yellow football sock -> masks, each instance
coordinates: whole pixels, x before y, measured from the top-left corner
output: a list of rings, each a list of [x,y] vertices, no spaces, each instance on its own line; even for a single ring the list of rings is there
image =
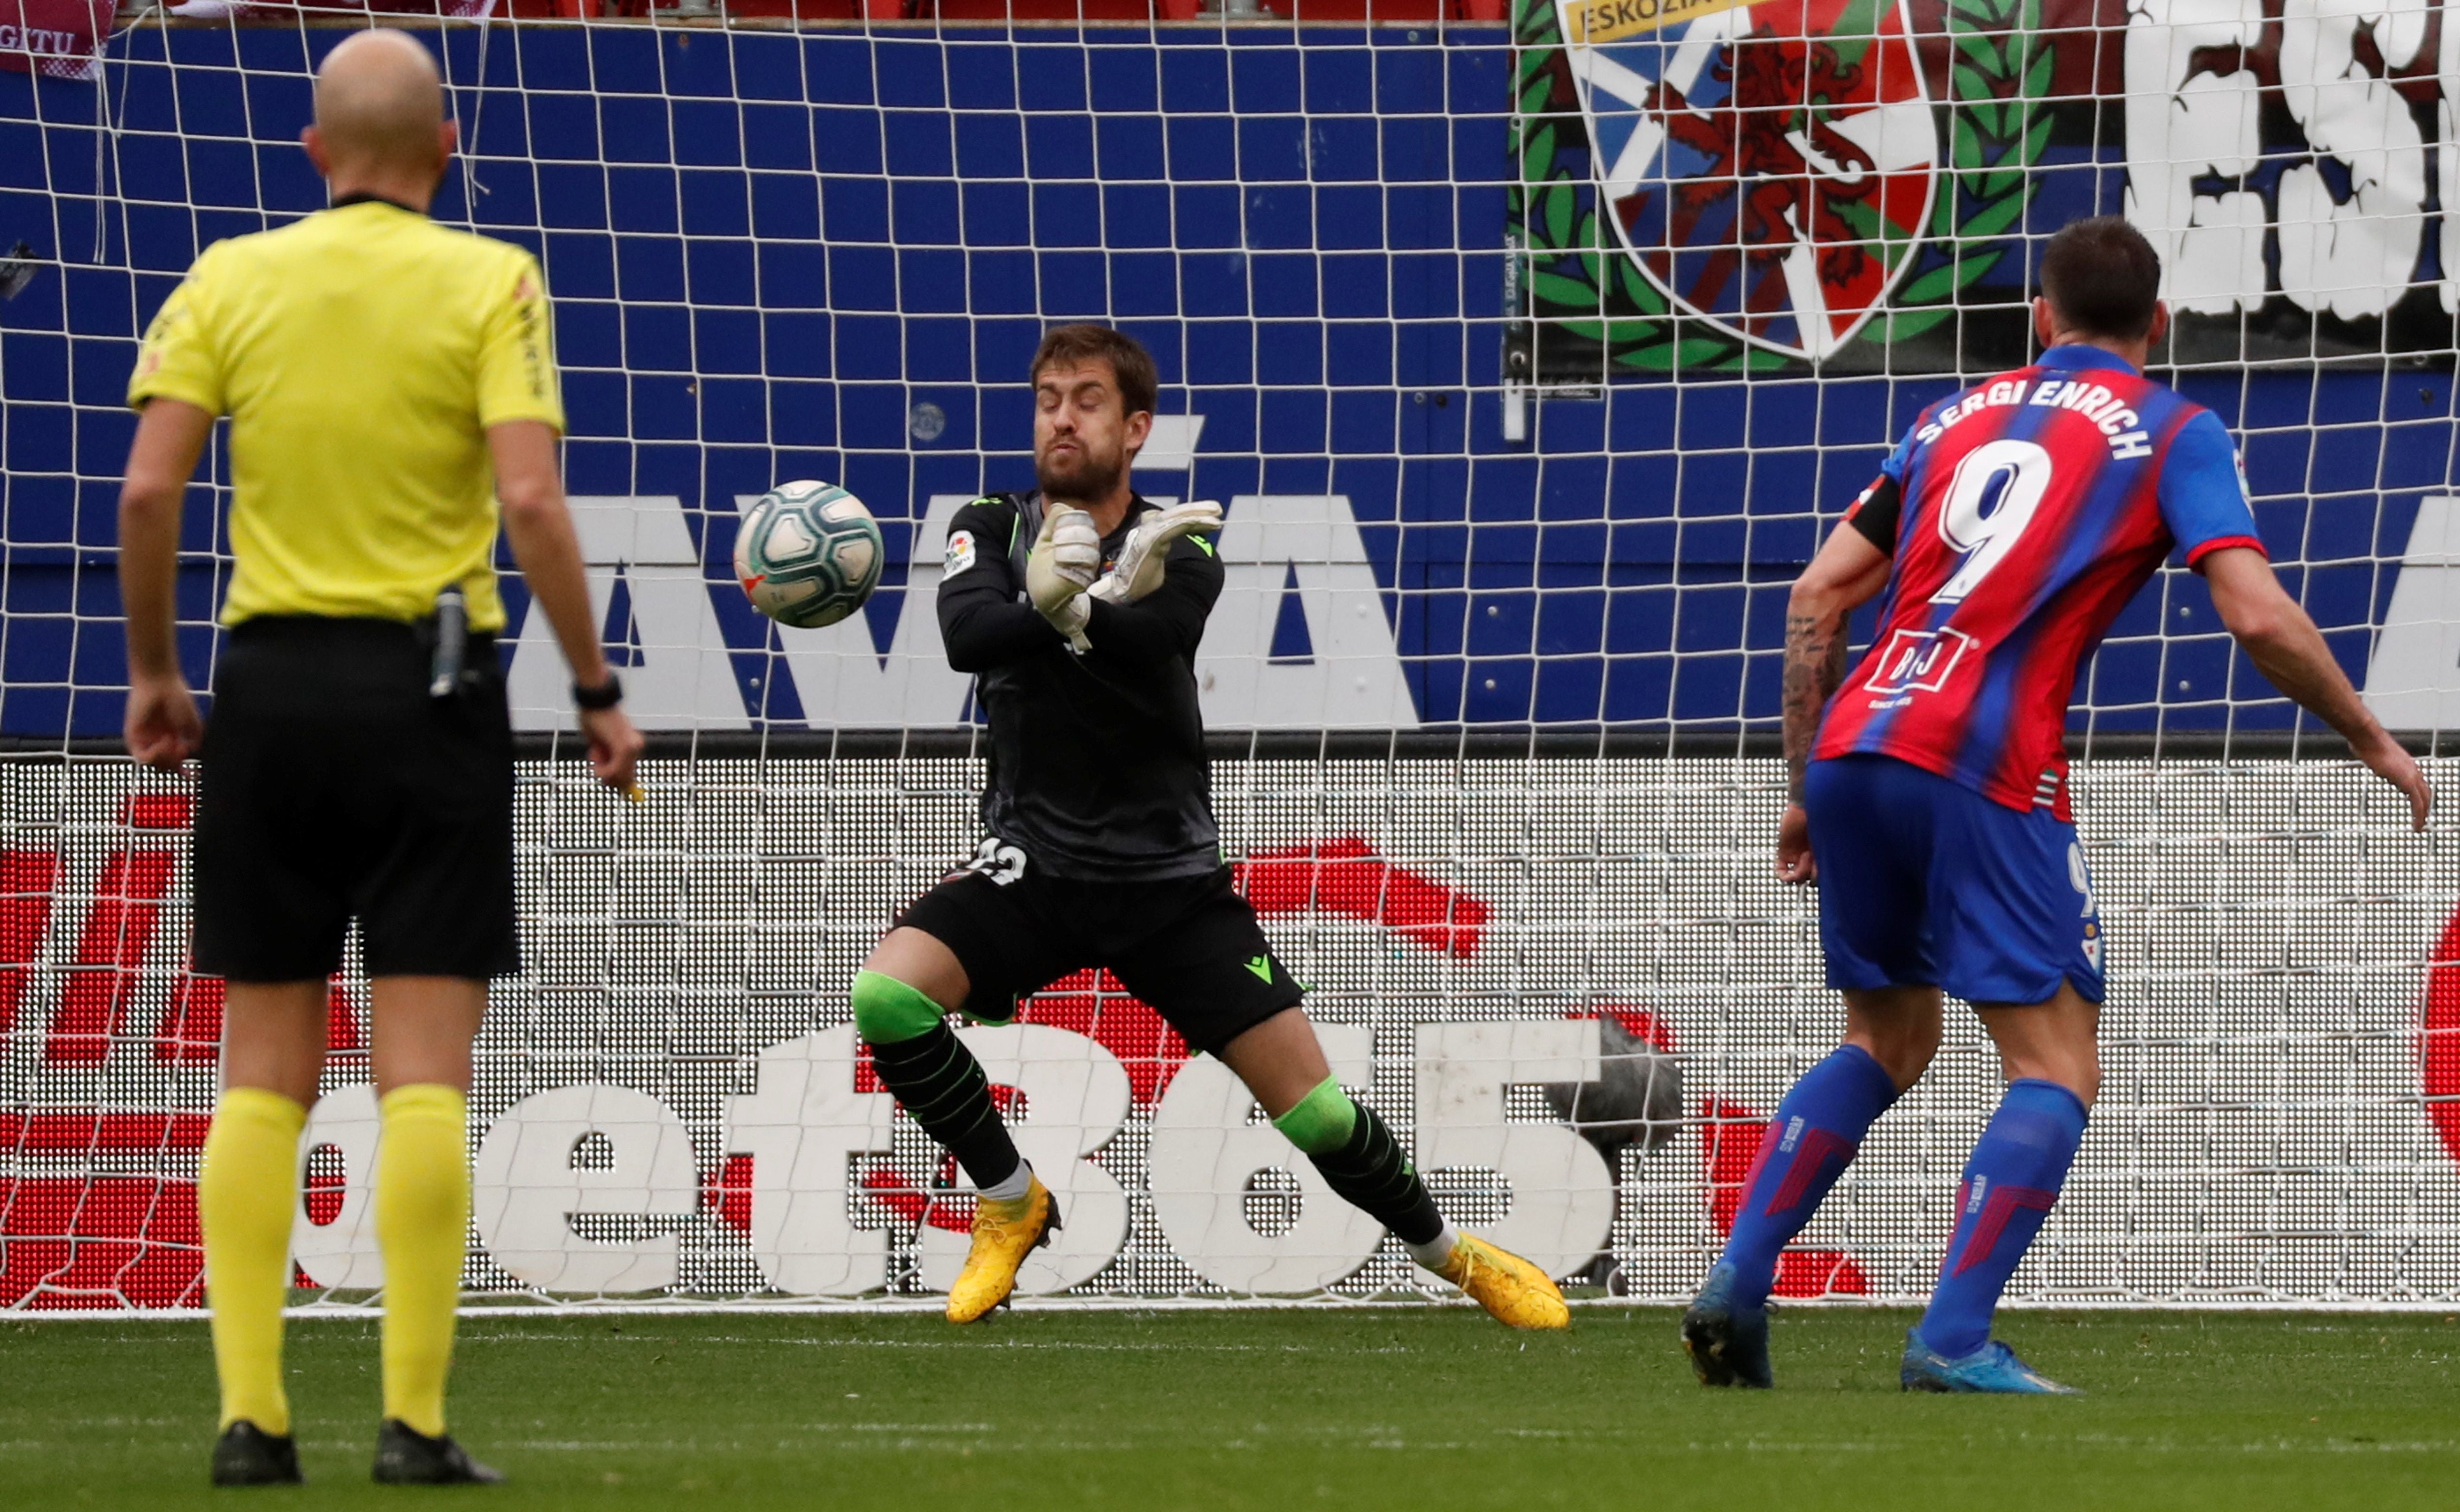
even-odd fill
[[[289,1242],[299,1199],[299,1142],[307,1114],[300,1103],[270,1090],[239,1086],[223,1092],[204,1146],[197,1198],[205,1256],[212,1335],[221,1388],[221,1426],[246,1419],[269,1435],[287,1436],[291,1426],[282,1371],[283,1315],[289,1276]]]
[[[445,1433],[444,1394],[454,1339],[471,1191],[466,1147],[466,1105],[462,1093],[441,1084],[398,1087],[381,1098],[382,1126],[376,1175],[376,1224],[386,1276],[382,1345],[383,1413],[423,1435],[435,1437]]]

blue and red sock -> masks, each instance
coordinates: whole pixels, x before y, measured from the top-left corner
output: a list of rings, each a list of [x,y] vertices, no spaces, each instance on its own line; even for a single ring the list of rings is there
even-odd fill
[[[1743,1307],[1760,1306],[1771,1288],[1780,1251],[1807,1224],[1856,1153],[1871,1123],[1895,1101],[1898,1092],[1885,1069],[1866,1050],[1843,1045],[1803,1075],[1779,1104],[1754,1160],[1721,1263],[1734,1268],[1733,1301]]]
[[[1940,1355],[1957,1359],[1986,1344],[1997,1301],[2055,1201],[2084,1135],[2088,1115],[2084,1104],[2070,1089],[2046,1080],[2028,1078],[2013,1081],[1968,1161],[1960,1189],[1956,1222],[1933,1298],[1919,1329],[1922,1343]]]

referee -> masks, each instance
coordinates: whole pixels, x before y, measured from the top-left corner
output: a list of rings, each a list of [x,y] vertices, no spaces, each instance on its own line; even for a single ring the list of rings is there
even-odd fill
[[[301,1480],[279,1357],[301,1134],[326,1054],[327,986],[356,917],[373,993],[372,1069],[382,1106],[375,1214],[386,1276],[376,1481],[441,1484],[500,1480],[447,1437],[443,1407],[470,1200],[464,1097],[489,978],[520,969],[513,884],[511,738],[496,637],[506,621],[491,564],[498,522],[574,672],[581,725],[599,779],[627,789],[642,746],[603,656],[558,469],[562,415],[541,272],[526,250],[438,227],[425,214],[457,142],[431,55],[403,32],[370,30],[343,41],[319,70],[306,151],[329,186],[332,208],[283,228],[207,247],[149,329],[127,396],[140,414],[120,503],[120,573],[131,667],[125,737],[136,759],[165,772],[202,757],[193,863],[196,969],[228,979],[223,1083],[198,1186],[222,1404],[211,1479],[222,1486]],[[175,653],[174,589],[183,492],[217,417],[229,415],[231,570],[211,725],[201,719]]]

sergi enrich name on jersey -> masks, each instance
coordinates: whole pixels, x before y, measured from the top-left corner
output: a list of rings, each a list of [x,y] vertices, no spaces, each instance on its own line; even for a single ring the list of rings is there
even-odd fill
[[[1938,414],[1915,433],[1919,442],[1928,444],[1967,415],[1988,407],[2029,403],[2077,412],[2093,423],[2110,441],[2111,459],[2149,458],[2152,453],[2149,433],[2140,428],[2140,416],[2102,384],[2081,379],[2051,378],[2046,380],[2003,379],[1978,390]]]

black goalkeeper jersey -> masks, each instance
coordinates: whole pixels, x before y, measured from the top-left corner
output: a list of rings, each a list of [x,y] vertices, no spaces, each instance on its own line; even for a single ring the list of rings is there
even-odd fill
[[[1093,602],[1086,635],[1092,649],[1077,654],[1031,605],[1025,590],[1025,564],[1044,521],[1040,494],[988,496],[963,506],[951,521],[937,611],[951,668],[977,675],[977,699],[987,716],[991,747],[981,816],[989,834],[1023,850],[1031,865],[1055,876],[1092,881],[1144,881],[1198,876],[1221,866],[1194,664],[1206,619],[1223,586],[1223,572],[1209,542],[1186,536],[1171,544],[1165,585],[1135,605]],[[1137,496],[1118,529],[1101,543],[1107,569],[1137,517],[1157,507]]]

